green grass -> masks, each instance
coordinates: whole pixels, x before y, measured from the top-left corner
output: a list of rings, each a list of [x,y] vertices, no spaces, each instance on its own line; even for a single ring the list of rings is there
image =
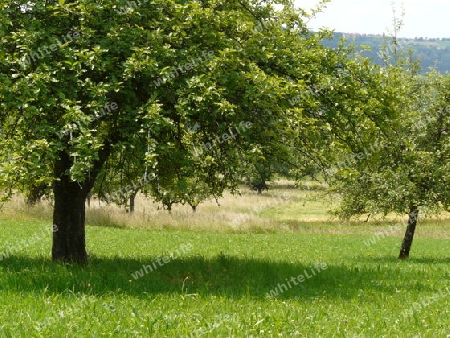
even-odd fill
[[[450,267],[448,221],[429,221],[419,226],[410,259],[406,261],[396,260],[403,233],[379,237],[370,247],[365,244],[378,231],[382,231],[388,223],[377,222],[345,224],[325,219],[322,199],[310,199],[306,202],[296,194],[288,203],[269,206],[260,210],[254,221],[263,220],[254,231],[232,233],[231,229],[206,231],[204,227],[195,228],[195,222],[186,228],[172,226],[162,229],[150,224],[147,228],[87,226],[87,237],[90,265],[85,267],[54,264],[50,262],[51,239],[49,229],[51,223],[25,213],[12,217],[11,213],[0,216],[0,253],[11,245],[15,248],[11,256],[0,261],[0,337],[296,337],[446,337],[450,332],[450,290]],[[269,292],[294,277],[308,273],[319,263],[327,263],[327,268],[301,283],[287,287],[276,296],[269,296]],[[157,267],[136,280],[131,274],[152,263]],[[23,246],[20,241],[31,237],[36,239]],[[178,219],[186,216],[180,211],[171,217]],[[404,315],[416,301],[416,310]],[[168,256],[166,264],[157,264],[164,256]],[[175,259],[169,257],[178,250],[181,255]],[[252,196],[260,201],[271,197]],[[190,217],[202,219],[202,213]]]
[[[273,336],[350,336],[379,337],[444,336],[450,332],[450,311],[448,307],[450,296],[443,297],[406,318],[401,313],[412,305],[449,287],[450,271],[447,239],[416,239],[412,259],[402,263],[395,258],[399,243],[397,238],[385,238],[368,248],[363,242],[368,236],[320,234],[244,234],[198,233],[190,231],[158,231],[89,227],[88,234],[91,263],[88,267],[62,266],[49,262],[49,237],[2,261],[0,265],[0,336],[74,337],[79,336],[159,337],[202,336],[216,337]],[[276,297],[268,297],[267,293],[288,278],[299,275],[320,262],[327,262],[328,268]],[[177,250],[183,244],[192,244],[192,249],[178,259],[173,260],[136,280],[131,274],[161,257]],[[2,221],[2,241],[42,230],[42,225],[31,222],[17,224]]]

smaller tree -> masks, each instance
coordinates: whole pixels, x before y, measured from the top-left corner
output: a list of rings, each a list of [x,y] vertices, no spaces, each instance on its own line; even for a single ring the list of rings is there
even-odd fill
[[[272,172],[271,165],[262,161],[249,166],[249,171],[246,178],[248,186],[253,190],[256,190],[258,194],[262,194],[262,190],[268,190],[269,188],[267,182],[271,180]]]
[[[51,190],[51,189],[50,185],[45,182],[40,182],[29,186],[29,190],[26,193],[26,204],[30,206],[33,206],[39,203],[44,196],[50,194]]]
[[[407,213],[409,217],[405,234],[399,254],[400,259],[408,259],[417,223],[420,209],[437,212],[450,209],[450,142],[449,138],[450,124],[450,76],[431,72],[426,77],[418,76],[409,76],[405,70],[391,68],[391,76],[403,81],[397,88],[402,88],[403,94],[400,98],[398,108],[401,114],[397,122],[383,132],[377,141],[378,145],[370,156],[354,162],[350,167],[340,168],[334,178],[334,190],[342,194],[343,199],[339,212],[341,216],[346,217],[366,213],[380,213],[385,215],[391,212]]]

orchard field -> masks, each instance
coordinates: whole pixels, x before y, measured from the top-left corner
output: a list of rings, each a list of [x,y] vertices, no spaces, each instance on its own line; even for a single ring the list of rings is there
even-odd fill
[[[195,214],[188,208],[175,208],[171,215],[143,198],[138,198],[135,214],[131,215],[121,209],[92,202],[87,217],[87,246],[91,261],[88,266],[54,264],[49,259],[51,248],[51,225],[46,214],[52,209],[45,204],[29,209],[18,198],[6,206],[0,217],[0,240],[3,250],[10,250],[10,255],[0,261],[0,337],[277,337],[332,337],[446,337],[450,332],[449,288],[450,270],[448,251],[450,240],[450,220],[446,215],[420,220],[410,259],[402,261],[396,258],[406,224],[405,219],[395,218],[342,222],[329,216],[326,212],[334,203],[333,198],[325,198],[319,190],[299,190],[284,185],[259,195],[245,190],[241,196],[228,195],[219,201],[220,207],[213,201],[201,205]],[[20,240],[35,239],[25,243]]]
[[[0,337],[444,337],[450,336],[449,286],[450,192],[450,74],[433,69],[421,69],[416,57],[400,37],[404,13],[393,10],[393,26],[376,53],[382,61],[377,63],[344,41],[334,48],[328,44],[334,33],[327,29],[311,30],[310,20],[328,7],[329,0],[320,0],[314,8],[300,8],[299,1],[277,0],[101,0],[0,0]]]

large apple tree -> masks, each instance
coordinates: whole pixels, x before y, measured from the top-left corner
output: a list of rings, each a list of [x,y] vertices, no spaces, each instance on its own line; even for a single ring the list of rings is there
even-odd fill
[[[53,225],[59,230],[53,233],[52,259],[56,261],[86,263],[88,259],[85,244],[85,199],[94,187],[106,182],[108,177],[123,174],[121,184],[139,181],[144,173],[156,178],[148,184],[166,189],[173,183],[184,190],[183,183],[200,179],[215,194],[227,188],[235,187],[243,159],[265,154],[301,152],[310,162],[323,153],[318,147],[336,142],[334,131],[346,132],[346,125],[365,121],[363,126],[372,128],[375,120],[384,120],[391,113],[384,97],[387,87],[381,86],[382,76],[365,62],[362,66],[340,50],[327,49],[320,43],[327,33],[310,33],[305,25],[304,12],[293,7],[291,0],[259,1],[249,0],[211,1],[155,0],[135,2],[124,1],[70,0],[48,1],[0,0],[0,185],[5,191],[5,198],[18,191],[27,192],[32,186],[52,184],[54,199]],[[371,97],[371,110],[363,113],[356,108]],[[299,105],[292,105],[292,99],[302,95]],[[235,130],[243,123],[251,127]]]

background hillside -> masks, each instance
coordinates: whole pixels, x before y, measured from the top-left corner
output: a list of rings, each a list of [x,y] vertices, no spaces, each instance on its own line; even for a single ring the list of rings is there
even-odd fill
[[[429,67],[433,67],[440,72],[444,73],[450,70],[450,38],[445,38],[441,39],[437,38],[429,38],[417,37],[413,39],[403,38],[398,39],[399,45],[406,48],[413,47],[415,59],[419,59],[423,71],[428,71]],[[346,43],[349,44],[354,43],[355,46],[362,50],[362,46],[366,47],[370,47],[371,50],[363,51],[363,55],[367,56],[373,59],[375,63],[381,64],[382,61],[379,55],[380,48],[385,41],[389,41],[389,37],[381,35],[373,35],[353,33],[347,33],[335,32],[333,38],[334,39],[323,42],[327,46],[336,47],[341,39],[344,37],[347,39]]]

